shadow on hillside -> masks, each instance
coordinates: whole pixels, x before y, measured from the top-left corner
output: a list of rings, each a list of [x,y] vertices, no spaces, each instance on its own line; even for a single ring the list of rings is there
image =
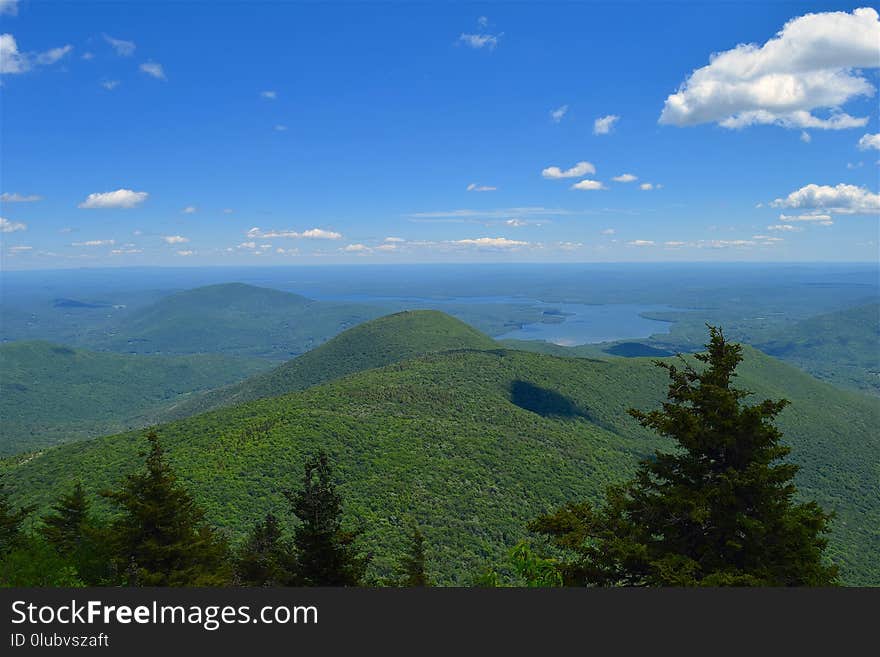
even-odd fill
[[[582,417],[589,418],[588,414],[578,408],[573,401],[555,391],[538,386],[524,380],[516,380],[511,383],[510,390],[512,404],[545,417],[566,418]]]

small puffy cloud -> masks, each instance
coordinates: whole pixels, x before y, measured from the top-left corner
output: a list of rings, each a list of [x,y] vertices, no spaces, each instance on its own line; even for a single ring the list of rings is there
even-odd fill
[[[805,143],[809,143],[813,140],[812,139],[811,135],[807,132],[806,131],[802,131],[800,135],[800,140]]]
[[[779,214],[779,221],[784,223],[801,221],[814,222],[830,222],[833,218],[828,214],[809,214],[793,215]]]
[[[64,45],[66,46],[54,48],[36,55],[35,59],[37,64],[42,65],[50,65],[56,63],[67,55],[73,50],[73,46],[69,45]]]
[[[487,34],[462,33],[459,37],[458,42],[474,49],[481,49],[485,48],[491,51],[497,47],[499,41],[503,34],[499,34],[495,35],[486,33]]]
[[[123,255],[138,254],[143,253],[143,249],[131,248],[123,248],[121,249],[115,249],[111,250],[111,255]]]
[[[119,189],[114,191],[89,194],[85,200],[78,205],[79,208],[88,209],[134,208],[144,202],[149,195],[147,192],[138,192],[127,189]]]
[[[880,150],[880,132],[875,134],[865,134],[859,139],[858,146],[859,150]]]
[[[24,195],[17,193],[11,193],[5,192],[0,195],[0,202],[9,203],[27,203],[41,201],[43,197],[36,195]]]
[[[298,254],[298,249],[294,248],[285,249],[280,247],[275,249],[275,253],[281,255],[294,255]]]
[[[265,90],[260,92],[260,97],[264,99],[271,100],[275,100],[277,97],[277,92],[273,90]]]
[[[633,240],[627,242],[627,245],[632,246],[641,247],[645,247],[654,246],[656,243],[652,240]]]
[[[556,166],[551,166],[542,170],[541,174],[544,179],[562,179],[579,177],[590,174],[596,174],[595,166],[591,163],[586,161],[580,161],[569,169],[563,170]]]
[[[192,250],[179,250],[175,253],[179,256],[187,257],[190,256],[194,255],[194,251]]]
[[[453,243],[458,245],[479,247],[483,248],[504,249],[518,248],[528,245],[528,242],[513,240],[502,237],[496,237],[494,238],[486,237],[481,238],[454,240]]]
[[[485,16],[481,16],[477,18],[477,22],[478,26],[482,28],[486,28],[488,26],[489,22],[489,18]]]
[[[787,197],[776,199],[770,204],[774,207],[812,210],[812,209],[839,214],[874,214],[880,212],[880,194],[874,193],[865,188],[842,183],[835,186],[811,184],[806,185],[790,193]]]
[[[516,218],[512,218],[505,221],[505,224],[512,227],[521,227],[529,225],[529,222],[521,219]]]
[[[627,183],[636,181],[639,177],[629,173],[625,173],[618,176],[612,178],[613,181],[623,183]]]
[[[343,252],[354,253],[366,253],[372,250],[367,246],[361,243],[357,243],[355,244],[349,244],[342,248]]]
[[[197,207],[193,206],[187,206],[183,208],[181,212],[185,214],[193,214],[197,212],[198,211]]]
[[[28,245],[19,245],[15,246],[9,247],[9,251],[14,254],[17,253],[32,251],[33,247]]]
[[[27,230],[27,226],[25,223],[17,222],[12,221],[6,218],[0,217],[0,232],[5,233],[9,233],[23,231]]]
[[[100,84],[104,89],[108,90],[112,90],[116,88],[121,82],[117,80],[103,80]]]
[[[103,35],[105,40],[115,51],[119,56],[130,56],[134,54],[137,45],[132,41],[129,41],[112,37],[106,34]]]
[[[9,15],[14,16],[18,14],[18,0],[0,0],[0,15]]]
[[[663,188],[661,184],[657,184],[651,183],[646,182],[639,185],[639,189],[645,191],[649,191]]]
[[[662,244],[668,248],[679,248],[687,245],[687,243],[682,241],[667,241]]]
[[[97,240],[89,240],[81,242],[75,242],[71,245],[79,247],[83,246],[88,247],[111,246],[115,244],[115,239],[99,239]]]
[[[789,224],[776,224],[774,225],[768,225],[766,229],[770,231],[787,232],[794,232],[801,231],[802,228]]]
[[[606,115],[595,120],[593,130],[594,134],[599,135],[609,134],[620,117],[616,115]]]
[[[569,107],[567,104],[565,104],[555,109],[550,111],[550,115],[551,119],[554,123],[560,123],[568,111]]]
[[[157,79],[163,80],[167,79],[163,68],[161,64],[154,62],[145,62],[139,66],[140,71],[148,75]]]
[[[493,186],[481,185],[474,183],[470,183],[466,188],[467,191],[472,192],[484,192],[497,191],[497,187]]]
[[[82,60],[83,59],[88,61],[94,59],[95,55],[91,52],[86,52],[81,55]]]
[[[570,189],[585,191],[602,190],[606,189],[605,185],[599,181],[588,179],[584,179],[572,185]]]
[[[330,231],[318,228],[313,228],[300,232],[288,230],[274,230],[264,231],[258,227],[253,227],[247,233],[248,238],[280,238],[303,239],[318,239],[337,240],[342,238],[342,234],[334,231]]]
[[[162,238],[165,243],[170,245],[186,243],[190,241],[189,238],[184,237],[179,235],[172,235],[168,236],[163,236]]]
[[[861,70],[880,66],[877,45],[880,40],[880,23],[876,9],[865,7],[851,12],[827,12],[806,14],[788,21],[775,37],[762,44],[741,44],[730,50],[712,55],[709,64],[693,72],[675,93],[668,96],[659,119],[660,124],[687,126],[713,122],[727,128],[740,128],[756,124],[774,124],[789,128],[842,129],[866,125],[868,119],[852,117],[838,109],[854,97],[874,95],[875,88],[862,74]],[[818,117],[812,112],[824,109],[831,110],[827,118]]]
[[[851,170],[859,168],[861,168],[864,166],[864,162],[860,161],[856,163],[849,162],[846,164],[846,168]]]
[[[616,233],[615,229],[611,228],[606,228],[601,231],[602,236],[603,235],[613,235]]]
[[[236,248],[241,249],[248,249],[252,250],[257,248],[257,245],[255,241],[249,241],[238,244]]]

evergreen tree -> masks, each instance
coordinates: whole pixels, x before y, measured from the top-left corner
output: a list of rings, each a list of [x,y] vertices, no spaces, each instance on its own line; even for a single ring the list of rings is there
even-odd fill
[[[267,513],[263,520],[255,524],[249,536],[236,557],[235,568],[235,579],[237,584],[245,586],[283,586],[290,583],[293,576],[291,572],[291,548],[282,538],[281,528],[278,519],[271,513]]]
[[[698,371],[684,360],[681,368],[658,361],[669,377],[668,399],[659,410],[649,412],[629,411],[643,426],[675,440],[678,448],[642,462],[632,482],[609,488],[604,505],[597,509],[588,503],[572,504],[533,522],[529,528],[549,536],[576,557],[561,567],[566,585],[706,585],[821,586],[836,582],[836,568],[822,562],[830,517],[814,502],[798,504],[793,501],[796,491],[792,481],[798,466],[779,461],[791,451],[780,443],[781,433],[774,425],[775,417],[789,402],[766,400],[750,406],[742,401],[751,393],[731,386],[736,368],[743,358],[741,345],[728,343],[721,330],[711,327],[707,352],[695,356],[707,366]]]
[[[78,481],[70,493],[63,496],[53,507],[53,513],[43,518],[43,525],[40,530],[45,539],[62,555],[69,555],[80,549],[84,542],[87,529],[90,504],[80,483]]]
[[[117,565],[127,585],[144,586],[214,586],[226,584],[229,578],[225,543],[203,520],[203,512],[183,486],[179,484],[166,460],[157,434],[152,430],[147,435],[149,450],[146,460],[146,471],[129,475],[119,491],[102,493],[121,508],[123,514],[111,524],[109,533]]]
[[[404,572],[404,576],[400,584],[402,587],[423,587],[430,586],[430,582],[426,572],[425,538],[418,525],[414,524],[409,539],[408,551],[401,561],[401,565]]]
[[[24,520],[34,509],[32,506],[19,508],[18,510],[14,510],[6,492],[5,483],[0,477],[0,556],[8,554],[17,544],[21,538],[21,527]]]
[[[294,583],[303,586],[356,586],[361,585],[369,558],[359,556],[356,543],[361,532],[341,530],[342,500],[332,481],[332,473],[326,453],[321,452],[318,456],[307,461],[305,465],[302,490],[295,492],[285,491],[293,512],[301,522],[294,530],[293,540],[296,558]]]

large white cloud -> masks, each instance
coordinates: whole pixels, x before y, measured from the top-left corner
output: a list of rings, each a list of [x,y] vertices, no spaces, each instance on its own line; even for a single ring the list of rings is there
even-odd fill
[[[54,64],[70,53],[74,48],[70,45],[54,48],[41,53],[30,53],[20,51],[13,34],[0,34],[0,74],[19,74],[27,72],[36,66],[44,66]]]
[[[561,179],[579,177],[589,174],[596,174],[595,166],[591,163],[586,161],[580,161],[569,169],[563,170],[556,166],[551,166],[543,169],[541,175],[547,179]]]
[[[854,185],[841,183],[835,186],[811,184],[806,185],[782,198],[777,198],[770,204],[774,207],[810,210],[818,210],[838,214],[875,214],[880,213],[880,194],[874,193],[865,188]]]
[[[865,134],[859,139],[858,146],[859,150],[870,150],[868,149],[880,150],[880,132],[875,134]]]
[[[89,194],[85,200],[77,206],[80,208],[87,209],[132,208],[137,206],[144,202],[149,195],[147,192],[138,192],[127,189],[119,189],[114,191]]]
[[[802,15],[787,22],[774,38],[762,45],[742,43],[731,50],[711,55],[709,64],[694,71],[677,92],[668,96],[659,120],[662,124],[685,126],[714,122],[726,128],[739,128],[754,124],[775,124],[791,128],[839,129],[864,126],[868,119],[853,117],[839,109],[854,97],[874,95],[875,89],[858,69],[880,67],[880,17],[875,9],[867,7],[848,12],[831,12]],[[814,115],[813,110],[831,110],[830,116],[824,118]]]

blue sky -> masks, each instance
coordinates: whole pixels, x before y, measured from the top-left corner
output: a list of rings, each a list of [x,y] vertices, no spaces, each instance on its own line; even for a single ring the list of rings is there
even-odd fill
[[[339,263],[734,260],[877,260],[880,30],[876,11],[849,4],[759,3],[378,4],[370,3],[71,3],[0,0],[0,68],[2,72],[2,268],[17,269],[94,266]]]

